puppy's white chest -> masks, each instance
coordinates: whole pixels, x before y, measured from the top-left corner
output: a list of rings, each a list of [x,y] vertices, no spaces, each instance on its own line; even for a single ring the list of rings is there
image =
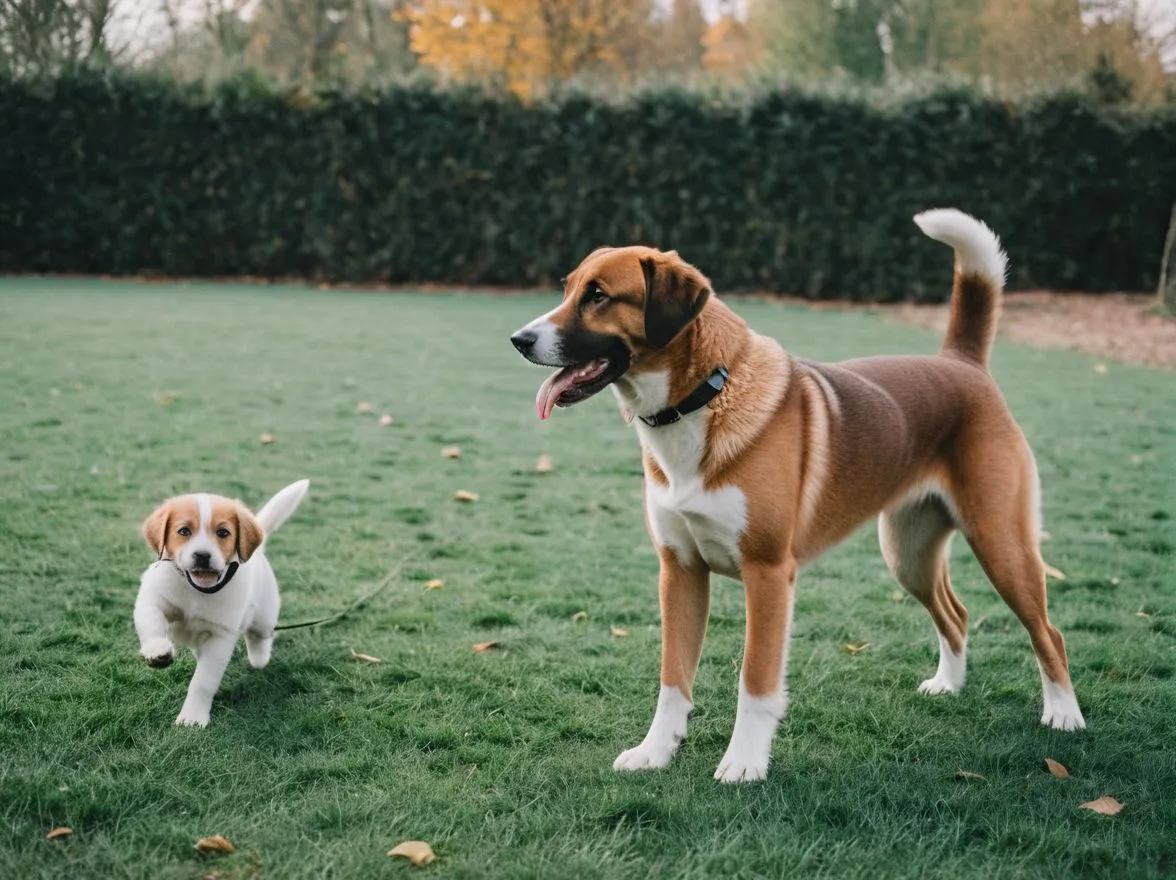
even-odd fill
[[[733,578],[740,579],[741,558],[739,540],[746,524],[746,498],[738,487],[728,486],[712,491],[705,490],[700,480],[663,486],[650,481],[646,489],[647,509],[651,532],[657,546],[670,548],[684,565],[703,561],[712,571]]]

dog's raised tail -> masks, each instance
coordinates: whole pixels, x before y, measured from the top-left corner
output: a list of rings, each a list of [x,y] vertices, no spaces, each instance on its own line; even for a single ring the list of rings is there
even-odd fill
[[[984,223],[956,209],[934,209],[916,215],[914,221],[928,237],[952,246],[955,251],[955,269],[947,332],[941,353],[956,355],[986,367],[994,338],[1004,284],[1007,258],[995,233]]]
[[[288,486],[278,492],[257,512],[256,517],[266,535],[277,530],[295,511],[309,487],[309,480],[303,479]]]

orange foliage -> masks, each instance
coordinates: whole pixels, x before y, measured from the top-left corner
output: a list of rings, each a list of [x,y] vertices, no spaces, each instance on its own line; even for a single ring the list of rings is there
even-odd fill
[[[763,48],[761,42],[744,23],[730,16],[725,16],[709,27],[703,37],[704,50],[702,60],[704,68],[710,72],[730,76],[742,76],[748,68],[760,58]]]

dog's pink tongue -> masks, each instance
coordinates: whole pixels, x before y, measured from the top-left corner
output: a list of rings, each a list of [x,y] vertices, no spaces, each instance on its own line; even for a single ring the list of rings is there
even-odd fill
[[[541,421],[548,419],[556,404],[561,394],[574,384],[575,367],[567,367],[553,374],[540,386],[535,401],[536,411]]]

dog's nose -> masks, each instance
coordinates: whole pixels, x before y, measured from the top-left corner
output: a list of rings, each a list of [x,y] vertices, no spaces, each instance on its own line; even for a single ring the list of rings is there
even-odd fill
[[[525,355],[537,342],[538,336],[535,332],[527,329],[523,329],[515,333],[511,338],[511,342],[520,353]]]
[[[208,552],[194,552],[193,557],[194,567],[197,568],[207,569],[211,567],[211,554]]]

